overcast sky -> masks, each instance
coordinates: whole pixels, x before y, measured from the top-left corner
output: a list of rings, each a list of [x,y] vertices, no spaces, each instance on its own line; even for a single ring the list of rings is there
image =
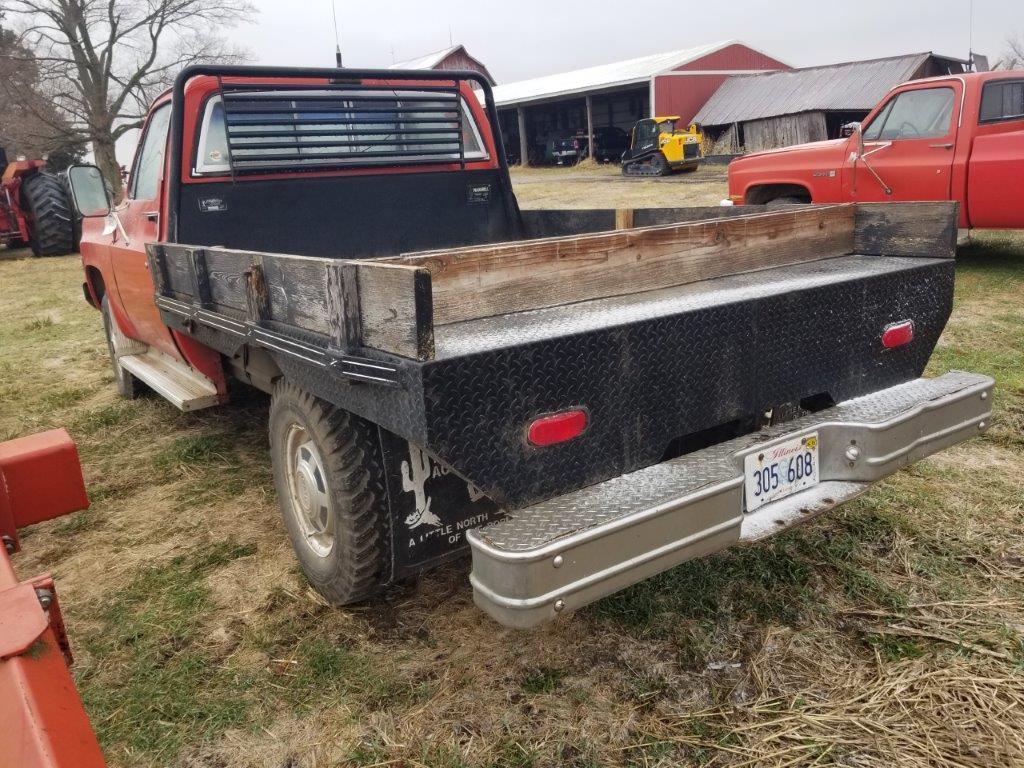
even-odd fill
[[[500,83],[729,39],[740,40],[796,67],[925,51],[966,58],[970,47],[970,0],[794,0],[758,3],[751,0],[644,3],[602,0],[505,0],[501,2],[453,0],[335,0],[345,66],[378,67],[448,47],[450,38],[481,60]],[[334,66],[334,33],[331,0],[253,0],[259,11],[250,22],[224,32],[226,36],[250,52],[255,62],[273,65]],[[1024,34],[1024,0],[974,0],[974,50],[996,61],[1009,34]],[[130,163],[136,139],[131,134],[118,143],[120,161]]]
[[[970,0],[812,0],[631,3],[622,1],[518,0],[464,2],[460,0],[389,0],[336,0],[345,65],[376,66],[402,60],[447,47],[450,36],[486,64],[499,83],[558,71],[683,48],[726,39],[738,39],[796,67],[930,50],[937,53],[966,58],[969,47]],[[261,64],[332,65],[334,47],[331,0],[255,0],[260,12],[254,23],[232,30],[231,37],[250,49]],[[1024,0],[974,0],[974,49],[995,59],[1011,30],[1024,34]]]

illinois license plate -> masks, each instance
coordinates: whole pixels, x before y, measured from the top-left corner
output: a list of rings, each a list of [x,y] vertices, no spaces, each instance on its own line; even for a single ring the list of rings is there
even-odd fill
[[[747,455],[744,460],[746,510],[753,511],[768,503],[778,500],[819,483],[819,440],[816,432],[791,439],[760,451]]]

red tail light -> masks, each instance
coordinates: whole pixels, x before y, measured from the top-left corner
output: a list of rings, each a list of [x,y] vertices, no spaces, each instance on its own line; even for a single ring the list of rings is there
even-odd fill
[[[536,419],[528,427],[528,439],[531,444],[542,447],[567,441],[579,436],[586,428],[588,421],[586,412],[582,410],[571,410]]]
[[[891,324],[884,329],[882,336],[882,343],[885,348],[890,349],[905,345],[909,343],[913,340],[914,332],[914,325],[912,320],[906,320]]]

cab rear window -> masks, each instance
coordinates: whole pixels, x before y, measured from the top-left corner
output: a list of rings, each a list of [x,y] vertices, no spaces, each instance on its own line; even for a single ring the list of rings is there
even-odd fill
[[[983,123],[1007,120],[1019,120],[1024,119],[1024,80],[1019,81],[999,81],[987,83],[983,88],[979,120]]]
[[[451,90],[341,89],[306,89],[226,90],[207,101],[200,127],[193,173],[198,175],[326,169],[353,166],[445,163],[488,158],[478,127],[461,95]]]

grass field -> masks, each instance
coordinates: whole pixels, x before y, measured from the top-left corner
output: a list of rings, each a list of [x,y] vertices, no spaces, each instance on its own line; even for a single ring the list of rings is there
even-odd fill
[[[0,261],[0,440],[63,424],[77,440],[92,501],[89,510],[29,529],[15,564],[21,576],[53,571],[76,657],[75,677],[111,765],[201,767],[454,766],[1001,766],[1024,765],[1024,269],[1024,239],[987,234],[960,252],[955,313],[929,368],[930,375],[961,367],[998,379],[997,415],[990,433],[900,473],[841,510],[769,540],[684,565],[530,635],[502,630],[473,608],[463,562],[391,591],[374,604],[341,611],[325,606],[298,573],[276,508],[267,455],[266,398],[243,393],[229,408],[183,415],[153,396],[119,401],[114,392],[98,314],[82,302],[78,258],[35,260],[16,253]],[[710,178],[695,198],[690,183],[620,181],[598,171],[537,171],[515,176],[523,205],[680,205],[717,202],[725,190]]]

